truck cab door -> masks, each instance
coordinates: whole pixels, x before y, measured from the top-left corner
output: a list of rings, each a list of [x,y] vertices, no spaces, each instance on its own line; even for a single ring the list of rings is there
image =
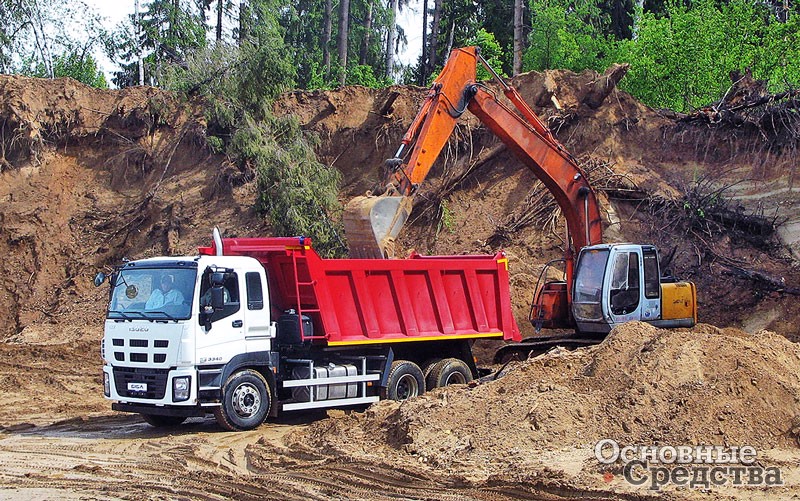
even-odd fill
[[[241,352],[241,343],[244,336],[244,311],[241,294],[245,290],[242,286],[243,278],[241,273],[234,272],[226,273],[223,284],[224,290],[224,302],[221,309],[214,309],[211,305],[211,284],[207,271],[201,279],[201,284],[199,292],[199,312],[200,334],[196,342],[197,355],[201,364],[206,363],[225,362],[235,355]]]

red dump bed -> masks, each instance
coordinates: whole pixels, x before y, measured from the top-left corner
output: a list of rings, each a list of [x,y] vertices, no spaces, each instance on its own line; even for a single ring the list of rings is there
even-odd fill
[[[406,259],[322,259],[311,247],[310,238],[277,237],[273,238],[239,238],[223,239],[223,254],[249,256],[260,260],[267,272],[272,305],[281,311],[292,309],[313,319],[315,340],[324,340],[330,345],[342,345],[464,338],[498,338],[520,341],[520,334],[511,309],[507,260],[504,254],[467,256],[426,256],[413,255]],[[214,246],[199,249],[204,254],[215,254]]]

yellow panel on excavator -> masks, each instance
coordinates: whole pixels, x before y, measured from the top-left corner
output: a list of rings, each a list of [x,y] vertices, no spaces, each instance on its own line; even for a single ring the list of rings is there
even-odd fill
[[[693,323],[697,323],[697,311],[696,288],[693,282],[678,282],[674,283],[661,283],[662,303],[662,307],[661,316],[662,320],[693,319]]]

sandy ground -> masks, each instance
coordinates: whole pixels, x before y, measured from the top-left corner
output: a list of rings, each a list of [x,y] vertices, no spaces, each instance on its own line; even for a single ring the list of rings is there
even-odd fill
[[[202,108],[183,105],[176,97],[148,87],[100,92],[65,79],[51,81],[0,76],[0,256],[0,499],[480,499],[783,499],[800,497],[800,397],[800,356],[791,340],[800,336],[798,297],[729,273],[731,263],[784,279],[787,287],[798,288],[796,195],[792,150],[783,155],[764,148],[760,135],[676,124],[619,92],[597,110],[580,105],[580,96],[597,75],[553,72],[520,76],[514,83],[575,156],[592,156],[612,166],[642,194],[678,194],[700,170],[711,177],[727,173],[746,180],[734,197],[768,217],[777,213],[783,247],[773,235],[758,241],[716,234],[705,252],[681,231],[660,231],[662,221],[644,219],[639,200],[604,201],[604,211],[618,218],[606,231],[607,238],[654,243],[672,258],[671,271],[698,282],[701,322],[747,330],[700,328],[691,334],[632,330],[597,348],[551,354],[510,367],[504,379],[470,388],[446,388],[401,405],[386,401],[362,411],[292,415],[247,433],[222,433],[212,419],[196,419],[171,430],[154,430],[135,416],[113,413],[102,395],[99,347],[106,290],[91,286],[93,275],[128,257],[189,253],[208,242],[210,228],[217,224],[230,236],[269,235],[270,223],[254,212],[255,186],[248,174],[205,147]],[[430,203],[427,213],[413,220],[400,242],[405,250],[451,254],[497,251],[487,242],[497,227],[521,212],[536,180],[473,118],[465,116],[419,196]],[[343,201],[375,185],[383,160],[393,154],[424,93],[421,89],[346,89],[285,95],[276,107],[297,114],[304,128],[319,135],[319,158],[343,172]],[[784,487],[669,488],[659,493],[625,484],[617,469],[602,469],[592,454],[593,444],[604,436],[644,444],[681,442],[757,446],[760,463],[781,468]],[[537,224],[518,229],[503,246],[509,255],[514,312],[524,326],[534,283],[544,263],[561,255],[561,229]],[[378,114],[391,90],[401,91],[391,116]],[[438,224],[435,200],[449,209],[449,227]],[[571,107],[559,113],[550,106],[553,94]],[[482,346],[479,357],[491,360],[492,346]]]
[[[459,386],[438,390],[406,403],[384,402],[363,410],[287,414],[250,432],[222,432],[212,418],[194,418],[172,429],[154,429],[133,415],[112,412],[101,394],[100,361],[91,344],[6,344],[0,345],[0,368],[4,405],[0,411],[0,499],[138,499],[429,499],[433,500],[582,499],[785,499],[800,496],[800,454],[791,431],[780,431],[793,423],[798,384],[792,384],[800,364],[800,349],[780,336],[763,332],[759,337],[732,330],[722,331],[707,326],[680,334],[635,325],[597,347],[568,352],[557,351],[507,367],[501,378],[472,387]],[[694,433],[694,443],[756,445],[759,466],[780,468],[784,486],[686,488],[671,486],[659,492],[631,485],[621,477],[621,465],[603,466],[593,456],[598,437],[611,437],[623,443],[676,444]],[[729,378],[729,387],[709,387],[699,393],[686,390],[684,384],[734,350],[743,353],[740,375]],[[630,374],[651,373],[659,385],[622,378],[611,384],[607,373],[638,352],[641,362]],[[687,418],[665,429],[658,416],[679,403]],[[756,368],[777,372],[763,375],[764,389],[749,388]],[[616,400],[625,394],[650,399],[648,406]],[[663,362],[683,358],[680,371],[670,371]],[[780,399],[768,407],[757,403],[756,396]],[[715,414],[730,408],[729,420],[720,422]],[[713,429],[704,426],[703,414],[712,416]],[[597,376],[579,376],[591,365]],[[616,413],[600,402],[616,402]],[[728,388],[734,388],[740,398],[729,398]],[[762,423],[766,418],[774,421],[774,427]]]

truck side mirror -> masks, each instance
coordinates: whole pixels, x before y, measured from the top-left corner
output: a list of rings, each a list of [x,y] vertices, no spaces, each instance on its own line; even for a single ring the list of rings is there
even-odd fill
[[[215,311],[222,310],[224,307],[224,287],[215,285],[211,289],[211,305]]]
[[[215,288],[223,286],[225,279],[225,274],[220,272],[213,272],[210,277],[210,281],[211,285]]]
[[[99,272],[94,279],[94,283],[95,287],[97,287],[101,286],[106,279],[107,277],[103,272]]]

